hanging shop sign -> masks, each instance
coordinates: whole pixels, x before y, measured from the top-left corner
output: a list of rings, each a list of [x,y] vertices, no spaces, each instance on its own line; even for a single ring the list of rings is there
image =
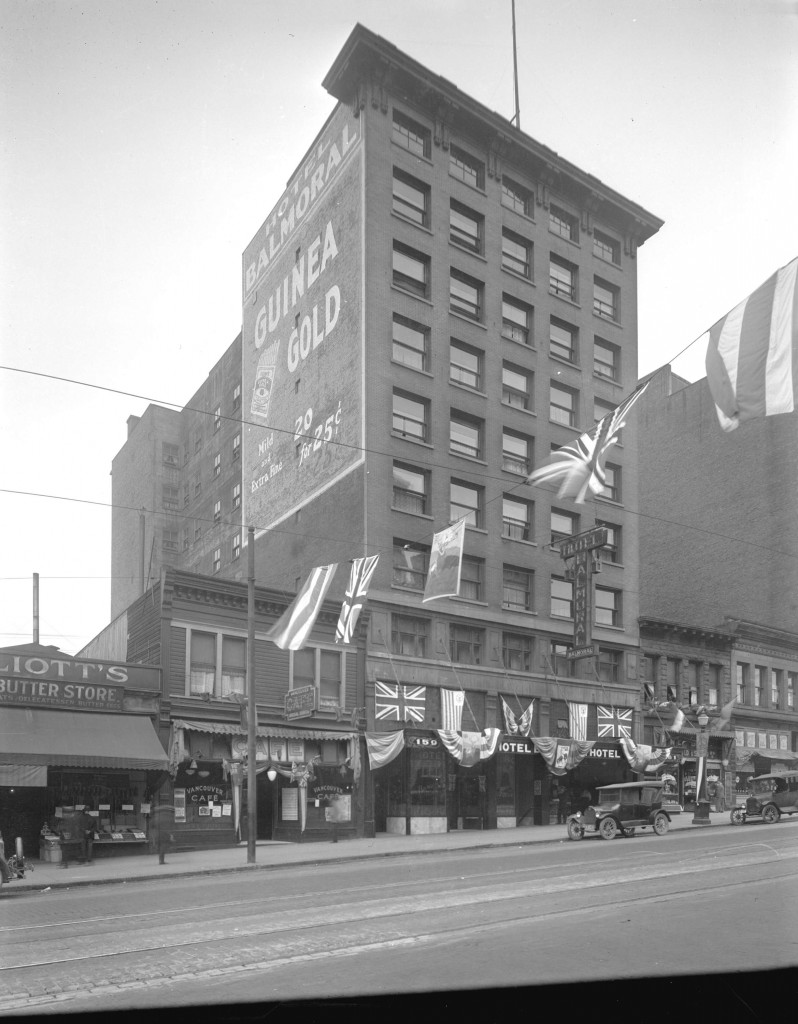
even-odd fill
[[[284,703],[284,714],[287,721],[312,716],[316,710],[316,686],[310,685],[290,690],[285,694]]]

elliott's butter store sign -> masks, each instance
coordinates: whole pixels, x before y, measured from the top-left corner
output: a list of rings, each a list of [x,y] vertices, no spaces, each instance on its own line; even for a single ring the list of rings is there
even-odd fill
[[[86,708],[102,710],[121,710],[125,691],[123,684],[129,682],[129,667],[74,661],[70,659],[20,655],[0,656],[0,705],[14,705]]]

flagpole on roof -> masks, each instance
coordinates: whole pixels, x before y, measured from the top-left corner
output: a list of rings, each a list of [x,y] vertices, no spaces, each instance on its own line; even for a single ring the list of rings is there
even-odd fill
[[[515,122],[516,127],[520,130],[520,111],[519,98],[518,75],[516,32],[515,0],[512,0],[512,30],[513,52],[514,85],[515,107],[515,113],[511,123]]]

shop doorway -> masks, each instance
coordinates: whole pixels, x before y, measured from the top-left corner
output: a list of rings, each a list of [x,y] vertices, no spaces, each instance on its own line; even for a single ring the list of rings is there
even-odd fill
[[[36,859],[39,855],[39,839],[42,827],[49,819],[49,791],[43,787],[0,787],[0,828],[7,858],[15,851],[17,837],[22,838],[24,857]]]
[[[260,772],[257,777],[257,840],[272,840],[276,814],[275,803],[277,791],[277,783],[269,780],[266,772]]]
[[[453,796],[449,809],[449,830],[485,829],[486,825],[487,809],[487,787],[484,769],[478,768],[467,769],[459,767],[456,774]]]

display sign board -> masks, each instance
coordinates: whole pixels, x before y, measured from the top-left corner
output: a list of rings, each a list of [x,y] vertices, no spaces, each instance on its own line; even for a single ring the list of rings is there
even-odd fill
[[[608,539],[608,530],[603,527],[597,527],[582,533],[566,538],[559,543],[559,551],[562,558],[569,558],[581,552],[586,552],[605,545]]]
[[[316,710],[316,686],[309,685],[290,690],[286,694],[284,700],[284,710],[285,718],[289,720],[312,716]]]
[[[364,461],[365,431],[363,392],[364,360],[363,294],[363,166],[362,123],[344,104],[331,117],[307,157],[243,255],[242,384],[244,432],[242,462],[244,521],[260,523],[259,533],[278,524],[316,498]]]
[[[599,648],[597,644],[589,644],[584,646],[572,648],[568,653],[568,657],[573,660],[589,657],[596,657],[599,653]]]
[[[121,710],[124,688],[160,691],[160,669],[149,666],[117,664],[78,660],[64,656],[48,657],[21,653],[17,654],[0,654],[0,703],[37,704],[83,707],[90,706]]]

